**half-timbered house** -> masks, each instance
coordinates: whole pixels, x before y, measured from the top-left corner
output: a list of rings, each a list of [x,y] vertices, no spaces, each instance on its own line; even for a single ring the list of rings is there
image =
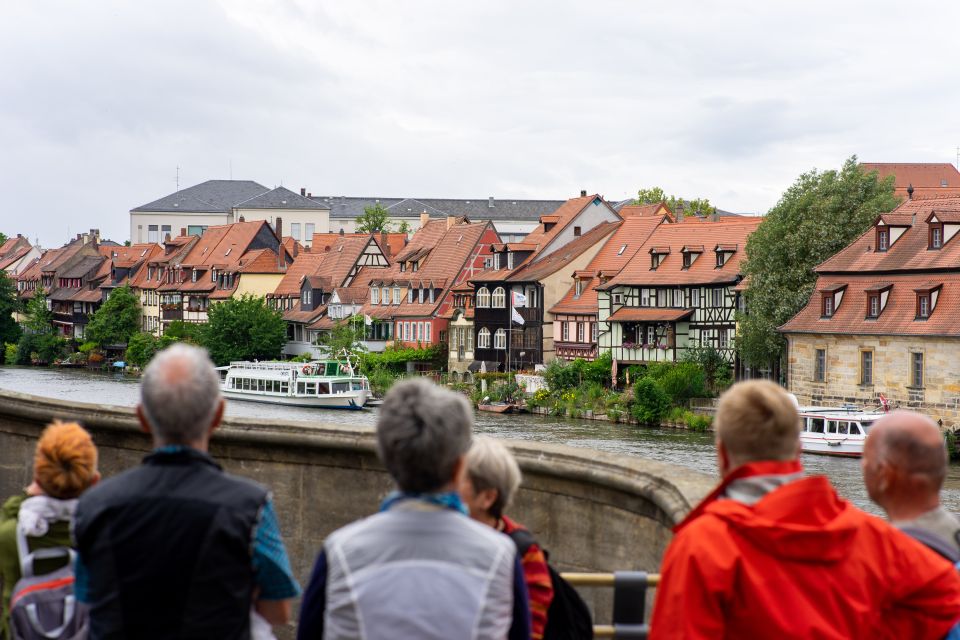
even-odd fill
[[[685,350],[692,347],[713,347],[730,362],[734,362],[735,315],[738,294],[734,287],[743,279],[739,267],[744,258],[747,238],[761,222],[760,218],[737,217],[711,221],[688,218],[679,223],[659,225],[620,273],[605,284],[598,285],[599,351],[609,352],[617,363],[642,363],[678,360]]]

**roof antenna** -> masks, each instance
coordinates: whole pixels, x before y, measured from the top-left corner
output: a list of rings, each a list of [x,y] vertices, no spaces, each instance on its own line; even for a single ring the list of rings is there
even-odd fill
[[[179,167],[177,164],[176,169],[176,192],[179,192]]]

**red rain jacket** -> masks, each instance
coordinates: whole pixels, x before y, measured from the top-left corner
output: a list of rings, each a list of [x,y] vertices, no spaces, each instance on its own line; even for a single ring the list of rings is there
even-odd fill
[[[756,462],[738,468],[675,529],[675,536],[664,557],[661,582],[657,590],[650,638],[806,638],[890,638],[905,639],[942,638],[960,618],[960,574],[948,562],[901,532],[839,498],[825,476],[808,477],[780,486],[751,507],[729,499],[718,499],[731,481],[749,476],[793,473],[801,470],[799,462]]]

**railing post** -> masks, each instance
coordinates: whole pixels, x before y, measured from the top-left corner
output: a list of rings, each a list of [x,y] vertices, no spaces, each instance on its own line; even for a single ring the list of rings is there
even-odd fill
[[[648,627],[644,623],[645,614],[646,594],[648,583],[647,573],[640,571],[620,571],[614,573],[614,586],[613,623],[615,631],[614,637],[618,639],[646,639],[648,632]]]

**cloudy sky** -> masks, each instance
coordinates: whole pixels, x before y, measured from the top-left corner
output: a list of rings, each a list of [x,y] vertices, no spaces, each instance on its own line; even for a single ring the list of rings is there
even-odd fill
[[[852,153],[867,161],[955,162],[960,138],[960,2],[703,2],[421,1],[143,0],[133,1],[7,0],[0,13],[0,232],[28,234],[46,246],[61,245],[70,234],[95,226],[117,241],[127,240],[129,209],[175,191],[178,166],[181,188],[212,178],[252,179],[268,186],[305,187],[315,194],[441,197],[566,198],[586,189],[618,200],[652,184],[686,197],[706,197],[721,208],[741,212],[765,212],[803,170],[837,167]]]

